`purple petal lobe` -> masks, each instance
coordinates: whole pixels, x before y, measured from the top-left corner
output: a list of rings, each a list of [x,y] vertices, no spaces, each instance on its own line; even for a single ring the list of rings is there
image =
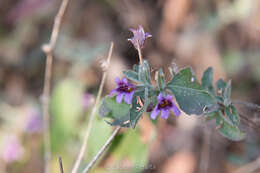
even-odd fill
[[[122,81],[127,84],[128,82],[129,81],[125,78],[123,78]]]
[[[145,33],[145,37],[148,38],[152,37],[153,36],[149,33]]]
[[[116,77],[115,80],[115,81],[118,85],[121,81],[119,77]]]
[[[151,118],[151,119],[155,120],[160,111],[159,109],[158,111],[157,105],[152,112],[150,116]]]
[[[157,99],[159,102],[163,100],[164,98],[163,94],[160,93],[157,97]]]
[[[125,94],[124,101],[129,104],[131,104],[134,93],[135,92],[132,92],[128,94]]]
[[[172,102],[173,98],[171,95],[167,95],[166,98],[167,100],[171,100]]]
[[[161,117],[164,119],[168,119],[169,114],[169,110],[167,109],[163,109],[161,112]]]
[[[123,93],[119,93],[116,97],[116,101],[117,103],[121,103],[124,95]]]
[[[112,96],[118,92],[116,91],[118,90],[114,89],[110,92],[109,96]]]
[[[181,113],[177,106],[173,103],[173,105],[171,109],[177,117],[178,116],[181,114]]]

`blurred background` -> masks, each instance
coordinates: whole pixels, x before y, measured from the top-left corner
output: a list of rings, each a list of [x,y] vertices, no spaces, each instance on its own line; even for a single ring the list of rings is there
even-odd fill
[[[252,102],[260,104],[260,0],[111,0],[75,0],[70,2],[62,24],[61,31],[54,53],[54,62],[51,89],[51,129],[52,171],[59,172],[57,156],[62,156],[65,172],[69,172],[78,153],[87,124],[89,113],[93,105],[102,74],[100,62],[107,57],[110,42],[114,40],[115,46],[105,86],[104,95],[115,87],[114,78],[118,75],[122,76],[122,70],[131,68],[133,64],[138,63],[138,56],[137,52],[128,40],[132,35],[128,28],[135,28],[140,24],[154,36],[146,41],[142,56],[150,62],[153,72],[162,66],[169,79],[168,67],[172,63],[177,63],[180,69],[185,66],[191,66],[199,79],[206,68],[210,66],[214,67],[214,82],[219,78],[232,79],[233,90],[232,95],[233,99]],[[26,173],[43,172],[43,147],[41,97],[43,89],[45,58],[40,46],[49,41],[54,19],[62,0],[0,0],[0,173]],[[243,119],[243,127],[247,134],[246,140],[239,142],[233,142],[219,135],[215,128],[215,122],[205,122],[204,117],[183,115],[178,118],[172,115],[167,121],[159,119],[157,125],[152,124],[147,115],[143,116],[136,129],[124,129],[117,137],[98,165],[92,172],[102,173],[107,172],[116,173],[123,172],[136,173],[140,172],[149,173],[238,173],[243,166],[242,173],[260,172],[259,163],[254,161],[260,156],[260,140],[259,126],[253,125],[258,119],[249,120],[251,115],[260,115],[257,111],[238,109],[247,119]],[[113,128],[106,124],[102,119],[96,118],[90,137],[87,151],[81,169],[85,166],[112,133]]]

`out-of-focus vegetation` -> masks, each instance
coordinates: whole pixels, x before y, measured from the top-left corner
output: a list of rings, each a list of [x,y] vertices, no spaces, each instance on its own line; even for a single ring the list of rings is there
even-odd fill
[[[143,51],[144,58],[148,60],[155,71],[162,67],[169,80],[168,66],[174,61],[179,67],[191,66],[200,79],[203,72],[209,65],[214,68],[214,81],[219,78],[232,79],[233,90],[231,98],[260,104],[260,0],[203,0],[199,1],[185,0],[101,0],[79,0],[70,2],[63,22],[60,35],[55,50],[55,56],[52,79],[51,102],[50,108],[51,122],[52,171],[58,172],[58,166],[57,155],[62,156],[65,172],[70,171],[79,151],[95,96],[100,83],[102,72],[99,61],[106,57],[110,41],[114,41],[115,45],[111,65],[109,69],[104,94],[109,92],[115,86],[114,77],[123,75],[122,72],[138,62],[138,55],[134,47],[126,40],[132,36],[128,29],[142,24],[146,30],[154,36],[147,42]],[[61,1],[41,0],[0,1],[0,172],[7,173],[22,172],[20,173],[43,172],[42,121],[41,96],[42,92],[45,62],[45,56],[40,47],[49,40],[54,19]],[[232,142],[222,137],[216,132],[214,122],[201,123],[205,119],[197,116],[190,116],[183,114],[178,118],[171,116],[167,121],[159,119],[156,126],[149,120],[149,116],[144,115],[135,129],[123,130],[116,138],[93,172],[138,172],[187,173],[204,172],[206,166],[211,173],[227,172],[231,173],[241,166],[253,161],[260,156],[259,126],[253,125],[249,118],[255,114],[260,116],[258,111],[246,111],[238,109],[247,119],[241,120],[247,135],[246,141],[238,142]],[[87,164],[105,142],[114,129],[97,116],[94,123],[87,150],[82,166]],[[259,123],[259,118],[252,119],[253,123]]]

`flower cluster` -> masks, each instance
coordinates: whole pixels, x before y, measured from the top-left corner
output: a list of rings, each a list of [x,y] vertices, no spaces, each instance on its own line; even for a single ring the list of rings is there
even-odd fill
[[[167,119],[169,115],[170,111],[171,111],[177,116],[179,116],[181,113],[177,106],[176,105],[173,101],[173,96],[171,95],[164,96],[162,93],[160,93],[157,98],[158,103],[157,104],[152,110],[153,110],[150,116],[151,116],[152,119],[156,119],[157,115],[161,112],[161,117],[165,119]],[[110,96],[117,95],[116,98],[117,103],[121,103],[124,96],[124,99],[125,103],[130,104],[132,103],[132,100],[136,86],[128,82],[129,81],[125,78],[124,78],[121,80],[120,78],[116,78],[115,80],[117,84],[117,87],[110,92]]]

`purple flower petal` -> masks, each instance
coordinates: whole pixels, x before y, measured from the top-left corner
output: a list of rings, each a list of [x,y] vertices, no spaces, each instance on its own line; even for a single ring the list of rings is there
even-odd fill
[[[151,119],[155,120],[157,116],[160,112],[160,109],[159,111],[157,105],[152,112],[150,116],[151,118]]]
[[[161,112],[161,117],[164,119],[168,119],[169,114],[169,110],[167,109],[162,109]]]
[[[119,93],[116,97],[116,99],[117,103],[121,103],[124,95],[124,93]]]
[[[142,26],[140,24],[137,29],[131,29],[133,28],[128,29],[133,33],[134,36],[132,38],[128,39],[128,41],[132,41],[131,42],[134,46],[136,49],[143,48],[145,40],[150,37],[152,37],[152,35],[148,33],[145,33],[145,32]]]
[[[116,83],[119,84],[120,84],[121,81],[119,77],[116,77],[115,80]]]
[[[122,79],[123,83],[128,84],[128,80],[125,78]]]
[[[181,114],[181,113],[177,106],[173,103],[173,105],[171,109],[177,117],[178,116]]]
[[[131,104],[134,93],[135,92],[132,92],[128,94],[125,94],[124,101],[129,104]]]
[[[118,92],[116,91],[118,90],[114,89],[110,92],[109,96],[112,96]]]
[[[161,102],[164,98],[163,94],[160,93],[157,97],[158,102]]]
[[[153,36],[149,33],[145,33],[145,37],[148,38],[152,37]]]
[[[167,95],[165,98],[168,100],[173,100],[173,96],[171,95]]]

